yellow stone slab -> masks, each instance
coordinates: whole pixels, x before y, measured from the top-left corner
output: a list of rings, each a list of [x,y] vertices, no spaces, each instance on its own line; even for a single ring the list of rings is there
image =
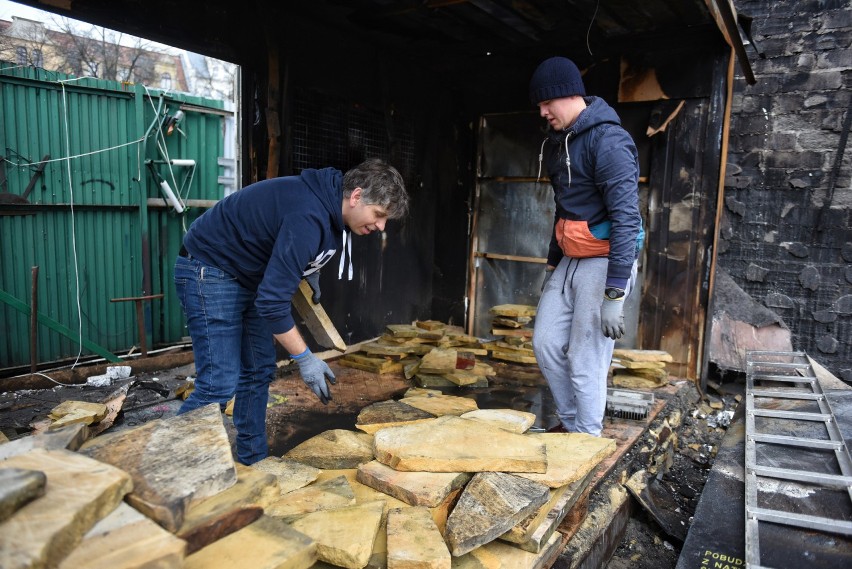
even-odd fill
[[[490,313],[498,316],[517,317],[532,317],[536,315],[536,307],[529,305],[507,304],[493,306],[489,310]]]
[[[318,477],[317,482],[324,482],[341,476],[345,477],[355,497],[355,504],[363,504],[378,501],[384,501],[386,504],[386,509],[404,507],[409,506],[405,502],[371,487],[359,481],[357,469],[345,469],[343,470],[326,470],[321,472]]]
[[[34,449],[25,454],[12,457],[0,463],[5,468],[21,468],[44,472],[47,478],[45,495],[27,504],[0,525],[0,567],[7,569],[35,567],[55,567],[80,543],[84,535],[101,519],[114,510],[134,485],[128,474],[114,467],[71,451]]]
[[[441,395],[433,396],[427,395],[427,396],[405,397],[401,402],[432,414],[438,417],[448,415],[453,415],[457,416],[478,409],[478,405],[474,399],[449,395]]]
[[[528,552],[507,543],[496,541],[486,544],[479,549],[486,549],[487,553],[498,559],[500,563],[498,566],[501,569],[545,569],[547,563],[561,543],[561,535],[558,531],[553,534],[539,553],[534,553]]]
[[[362,432],[340,429],[332,429],[319,434],[301,443],[286,453],[283,458],[294,460],[321,469],[335,469],[356,468],[359,464],[371,461],[373,436]]]
[[[387,554],[388,566],[395,569],[451,569],[451,555],[441,534],[431,517],[430,512],[425,507],[410,507],[402,509],[393,509],[388,512],[387,525]]]
[[[656,362],[672,362],[673,358],[671,354],[665,351],[659,350],[636,350],[617,348],[613,350],[612,358],[623,360],[628,360],[636,362],[645,362],[649,361]]]
[[[615,452],[616,448],[615,440],[590,435],[582,433],[534,433],[524,435],[542,441],[546,446],[548,461],[546,473],[531,473],[513,472],[517,475],[546,485],[552,488],[561,487],[581,479],[599,464],[603,460]]]
[[[511,409],[482,409],[465,413],[460,418],[471,420],[478,421],[515,433],[520,434],[527,432],[534,423],[537,418],[535,414]]]
[[[397,470],[408,471],[445,472],[479,472],[484,471],[545,473],[548,468],[544,440],[526,435],[520,435],[492,427],[486,424],[453,416],[435,418],[434,422],[388,428],[378,431],[374,438],[374,449],[376,457],[380,462]]]
[[[385,465],[378,461],[373,461],[360,466],[357,470],[357,480],[381,494],[394,496],[396,501],[400,501],[413,506],[438,507],[453,491],[462,487],[470,480],[471,475],[466,473],[405,472],[396,470]]]
[[[99,522],[88,532],[79,546],[59,565],[59,569],[142,569],[146,568],[167,569],[178,569],[184,566],[186,543],[161,527],[149,518],[143,515],[126,503],[122,503],[109,515]]]
[[[236,568],[265,569],[307,569],[317,561],[317,545],[311,538],[293,529],[283,522],[267,516],[263,516],[255,522],[236,532],[217,541],[186,558],[184,568],[189,569],[232,569]]]
[[[314,482],[322,471],[320,469],[292,460],[271,456],[251,465],[251,467],[260,471],[272,474],[277,477],[281,496],[292,491],[306,486]]]
[[[381,523],[385,505],[381,501],[332,510],[317,511],[306,515],[290,524],[294,529],[314,539],[317,544],[317,556],[322,561],[350,569],[362,569],[369,562],[372,552],[372,546]]]
[[[272,517],[281,518],[288,522],[300,516],[321,510],[343,507],[355,504],[355,495],[345,476],[338,476],[333,479],[319,482],[293,491],[285,495],[265,508],[265,514]]]

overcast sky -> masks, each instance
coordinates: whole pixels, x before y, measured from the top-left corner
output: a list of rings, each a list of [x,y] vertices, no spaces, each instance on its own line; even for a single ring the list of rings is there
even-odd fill
[[[13,16],[16,16],[44,23],[47,28],[58,29],[53,22],[61,20],[62,16],[54,13],[40,10],[31,7],[6,0],[0,0],[0,19],[11,21]],[[174,52],[181,50],[146,39],[145,41],[150,44],[161,49]],[[123,34],[122,38],[125,45],[134,45],[133,37],[128,34]],[[90,24],[83,22],[82,26],[89,26]]]

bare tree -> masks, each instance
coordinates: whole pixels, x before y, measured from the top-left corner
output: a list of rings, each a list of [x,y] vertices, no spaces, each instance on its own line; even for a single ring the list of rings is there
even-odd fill
[[[81,75],[86,75],[114,81],[132,81],[149,85],[155,78],[154,64],[161,51],[145,40],[134,36],[129,36],[101,27],[83,24],[64,18],[55,23],[60,33],[56,35],[57,41],[64,43],[63,67],[59,70]]]

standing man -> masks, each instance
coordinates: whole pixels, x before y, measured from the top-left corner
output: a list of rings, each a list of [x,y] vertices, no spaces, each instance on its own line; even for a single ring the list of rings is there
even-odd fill
[[[312,285],[314,303],[319,300],[318,270],[339,250],[341,254],[340,275],[343,271],[347,231],[360,235],[384,230],[387,219],[402,218],[408,211],[408,196],[398,170],[379,160],[368,160],[344,174],[333,168],[303,170],[299,175],[257,182],[223,199],[192,223],[175,264],[175,282],[193,344],[196,372],[195,389],[179,410],[180,414],[214,402],[223,407],[235,395],[234,416],[237,460],[247,466],[268,456],[265,420],[269,386],[276,372],[276,339],[298,363],[303,380],[324,404],[332,398],[326,380],[335,383],[335,377],[328,365],[310,351],[295,325],[290,302],[304,277]],[[351,279],[351,240],[349,258]]]
[[[606,382],[615,341],[624,334],[623,306],[635,282],[637,267],[636,261],[644,236],[638,205],[638,153],[631,136],[624,130],[615,111],[599,97],[587,97],[578,67],[566,57],[553,57],[542,62],[531,77],[529,96],[549,125],[539,158],[539,169],[544,162],[554,190],[556,213],[540,301],[538,305],[533,340],[536,358],[553,394],[560,422],[550,432],[581,432],[600,436],[606,403]]]

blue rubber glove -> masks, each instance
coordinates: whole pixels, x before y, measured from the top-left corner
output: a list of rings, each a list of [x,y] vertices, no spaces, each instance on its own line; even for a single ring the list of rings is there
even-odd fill
[[[328,386],[326,382],[326,377],[332,384],[336,384],[336,379],[334,374],[328,365],[311,352],[307,347],[304,352],[293,357],[299,367],[302,378],[324,405],[332,399]]]
[[[611,288],[607,288],[600,308],[601,324],[602,333],[607,337],[616,340],[622,337],[625,333],[623,312],[625,296],[625,291],[621,289]]]
[[[320,304],[321,293],[319,280],[320,276],[319,270],[314,272],[305,277],[304,277],[313,292],[312,298],[313,304]]]

